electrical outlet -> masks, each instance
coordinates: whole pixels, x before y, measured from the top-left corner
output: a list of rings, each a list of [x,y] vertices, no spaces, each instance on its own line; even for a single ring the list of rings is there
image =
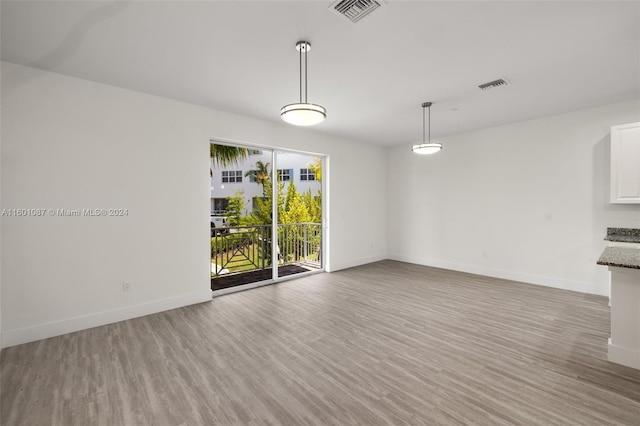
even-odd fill
[[[128,292],[132,290],[132,286],[131,282],[127,281],[123,281],[122,284],[122,288],[123,292]]]

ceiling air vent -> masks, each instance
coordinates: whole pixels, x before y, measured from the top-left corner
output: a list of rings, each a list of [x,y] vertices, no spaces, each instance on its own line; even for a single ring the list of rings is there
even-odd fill
[[[499,79],[486,83],[482,84],[478,86],[480,89],[484,91],[496,88],[505,86],[509,84],[505,79]]]
[[[331,11],[348,20],[354,23],[365,17],[384,4],[384,0],[338,0],[329,7]]]

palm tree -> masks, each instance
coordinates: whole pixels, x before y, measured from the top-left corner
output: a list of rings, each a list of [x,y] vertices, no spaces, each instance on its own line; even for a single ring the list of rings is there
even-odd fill
[[[262,185],[263,189],[263,197],[267,196],[266,195],[266,191],[265,184],[269,181],[270,177],[269,170],[270,163],[263,163],[262,161],[258,161],[255,163],[256,169],[254,170],[250,170],[245,173],[245,177],[253,176],[256,183]]]
[[[212,164],[219,167],[225,167],[236,163],[240,160],[247,158],[248,154],[248,150],[245,148],[210,143],[210,156],[212,160]],[[212,171],[210,168],[210,173],[212,176]]]
[[[321,181],[322,179],[322,158],[320,157],[315,158],[315,159],[313,163],[307,165],[308,168],[312,171],[315,176],[315,180],[317,181]]]

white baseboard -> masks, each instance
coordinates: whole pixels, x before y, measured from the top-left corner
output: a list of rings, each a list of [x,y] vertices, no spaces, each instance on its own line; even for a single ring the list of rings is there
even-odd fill
[[[383,260],[389,258],[385,255],[376,255],[378,256],[373,256],[354,259],[344,262],[333,262],[326,267],[327,272],[335,272],[340,270],[358,266]]]
[[[597,295],[608,296],[608,290],[596,287],[594,284],[538,275],[515,272],[473,265],[469,265],[452,262],[421,258],[396,254],[392,254],[387,258],[394,260],[410,263],[464,272],[487,276],[549,287]]]
[[[617,345],[611,343],[611,338],[609,338],[608,343],[608,360],[615,363],[638,369],[640,369],[640,350],[624,347]]]
[[[38,325],[15,330],[5,331],[0,335],[0,348],[4,348],[43,339],[121,321],[156,313],[194,304],[211,301],[212,293],[209,288],[203,291],[186,294],[170,298],[162,299],[93,314]]]

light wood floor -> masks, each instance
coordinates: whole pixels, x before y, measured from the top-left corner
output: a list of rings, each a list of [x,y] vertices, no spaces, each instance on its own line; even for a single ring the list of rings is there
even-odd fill
[[[606,347],[609,334],[609,311],[606,298],[389,261],[385,261],[330,274],[320,274],[217,298],[211,302],[5,349],[1,354],[1,425],[144,425],[321,424],[500,425],[640,425],[640,371],[607,362]]]

